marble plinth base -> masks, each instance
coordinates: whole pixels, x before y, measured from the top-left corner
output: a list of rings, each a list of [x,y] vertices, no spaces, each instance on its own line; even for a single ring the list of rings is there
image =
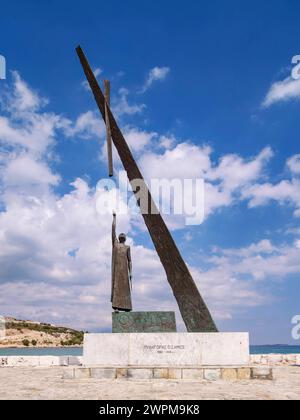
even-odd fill
[[[250,360],[249,349],[249,337],[248,333],[169,333],[165,334],[85,334],[84,341],[83,366],[123,367],[165,367],[226,366],[247,366]]]

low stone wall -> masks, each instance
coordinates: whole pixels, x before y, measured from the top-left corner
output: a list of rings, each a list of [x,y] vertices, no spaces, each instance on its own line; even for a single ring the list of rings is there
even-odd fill
[[[0,356],[0,367],[16,367],[21,366],[28,367],[67,366],[81,366],[83,363],[83,358],[74,356],[4,356]],[[268,355],[251,355],[249,366],[279,366],[300,365],[300,354],[288,355],[283,355],[272,354]]]
[[[300,367],[300,354],[287,354],[283,355],[275,354],[270,354],[268,355],[251,355],[250,360],[250,364],[257,365],[274,366],[295,365],[299,365]]]
[[[59,356],[61,357],[55,356],[0,356],[0,367],[21,367],[19,366],[28,367],[37,367],[42,366],[40,367],[63,366],[80,366],[82,363],[82,357],[70,356]]]

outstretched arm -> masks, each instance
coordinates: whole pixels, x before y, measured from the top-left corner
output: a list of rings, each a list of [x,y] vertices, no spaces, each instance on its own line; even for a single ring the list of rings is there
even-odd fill
[[[114,246],[115,243],[117,239],[116,234],[116,214],[114,211],[113,216],[112,232],[112,245]]]

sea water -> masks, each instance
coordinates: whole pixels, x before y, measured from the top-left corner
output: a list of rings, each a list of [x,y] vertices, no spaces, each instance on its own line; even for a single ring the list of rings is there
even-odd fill
[[[83,352],[83,347],[71,348],[32,348],[18,348],[0,349],[0,356],[82,356]],[[276,345],[265,345],[261,346],[250,346],[250,353],[254,355],[257,354],[300,354],[300,346]]]
[[[0,349],[0,357],[3,356],[82,356],[83,352],[83,347],[71,348],[36,348],[32,347],[30,348],[14,348]]]

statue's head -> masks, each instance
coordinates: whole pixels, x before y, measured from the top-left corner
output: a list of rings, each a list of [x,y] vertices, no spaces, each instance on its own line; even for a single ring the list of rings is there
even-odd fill
[[[123,244],[126,243],[127,238],[125,234],[123,233],[119,235],[119,242]]]

